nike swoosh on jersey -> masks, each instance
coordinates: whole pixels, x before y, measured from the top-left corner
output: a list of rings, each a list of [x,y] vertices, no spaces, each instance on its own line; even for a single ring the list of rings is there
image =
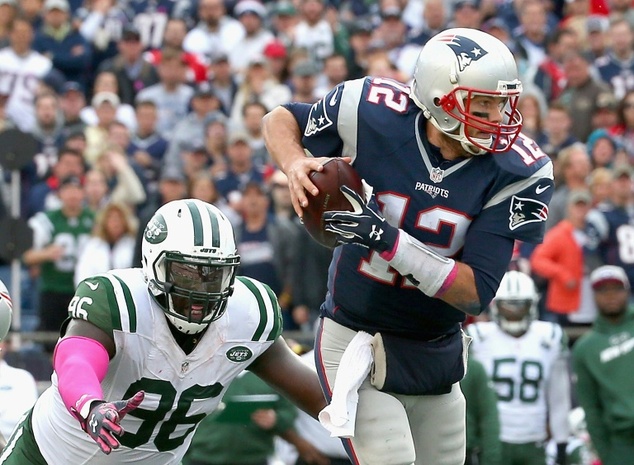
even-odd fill
[[[93,283],[86,281],[86,285],[93,291],[94,291],[98,288],[99,284],[100,283]]]
[[[535,191],[538,195],[542,193],[549,188],[550,188],[550,185],[542,186],[538,185]]]
[[[335,92],[329,101],[329,105],[331,106],[335,106],[337,102],[337,100],[339,88],[335,88]]]

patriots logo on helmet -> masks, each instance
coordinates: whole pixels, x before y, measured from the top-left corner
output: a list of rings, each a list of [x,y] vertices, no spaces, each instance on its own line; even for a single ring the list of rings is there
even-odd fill
[[[459,69],[461,72],[474,61],[476,61],[489,53],[485,50],[474,41],[464,36],[451,34],[442,36],[438,40],[447,44],[454,52],[457,58]]]
[[[545,204],[537,200],[529,198],[524,198],[513,196],[511,200],[509,223],[509,229],[514,230],[524,225],[535,222],[546,222],[548,215],[548,206]]]

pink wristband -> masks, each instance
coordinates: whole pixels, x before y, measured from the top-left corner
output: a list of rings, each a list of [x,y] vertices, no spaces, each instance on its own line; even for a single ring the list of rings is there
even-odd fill
[[[100,383],[106,377],[109,361],[108,353],[104,346],[94,339],[77,336],[64,337],[57,345],[53,357],[53,365],[58,378],[58,388],[63,401],[66,407],[72,415],[82,422],[86,417],[88,412],[83,411],[84,407],[88,408],[91,401],[103,399],[103,391]]]
[[[458,272],[458,266],[456,261],[453,267],[449,274],[448,274],[440,288],[437,292],[433,297],[438,298],[442,297],[447,290],[451,287],[457,276]]]

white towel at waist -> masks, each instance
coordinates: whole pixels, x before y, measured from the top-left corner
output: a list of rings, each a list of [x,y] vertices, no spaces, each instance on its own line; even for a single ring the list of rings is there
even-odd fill
[[[360,330],[350,342],[343,354],[338,368],[330,404],[319,413],[318,418],[322,425],[331,433],[331,437],[354,438],[357,406],[359,397],[358,390],[370,371],[373,360],[372,350],[370,343],[373,336]]]

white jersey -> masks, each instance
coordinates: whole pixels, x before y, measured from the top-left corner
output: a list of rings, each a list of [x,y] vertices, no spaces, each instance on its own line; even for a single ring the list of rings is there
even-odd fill
[[[140,268],[111,271],[83,281],[68,309],[73,318],[82,318],[113,334],[116,347],[116,356],[110,361],[107,376],[101,383],[106,401],[127,399],[140,390],[145,391],[145,398],[139,408],[129,413],[120,423],[126,432],[121,438],[122,447],[106,456],[68,412],[58,391],[56,373],[52,377],[52,386],[44,392],[34,407],[32,423],[34,435],[42,455],[49,465],[92,465],[128,463],[155,465],[179,464],[191,441],[194,430],[203,417],[216,409],[231,381],[269,347],[280,334],[282,329],[280,310],[274,295],[265,285],[249,278],[236,278],[234,294],[229,298],[226,314],[210,325],[193,352],[186,354],[175,342],[163,312],[150,296]]]
[[[9,118],[14,121],[19,129],[26,132],[32,130],[35,124],[35,111],[34,100],[40,81],[52,68],[51,60],[37,52],[31,51],[24,56],[17,55],[11,47],[6,47],[0,50],[0,92],[9,95],[6,108],[6,113]]]
[[[543,441],[547,438],[547,429],[549,409],[548,390],[555,387],[550,384],[554,363],[565,358],[568,352],[566,338],[561,326],[550,322],[534,321],[527,332],[520,337],[514,337],[506,333],[494,322],[480,322],[467,326],[466,331],[473,339],[470,350],[471,355],[483,364],[497,392],[501,430],[500,437],[502,441],[516,444]]]

